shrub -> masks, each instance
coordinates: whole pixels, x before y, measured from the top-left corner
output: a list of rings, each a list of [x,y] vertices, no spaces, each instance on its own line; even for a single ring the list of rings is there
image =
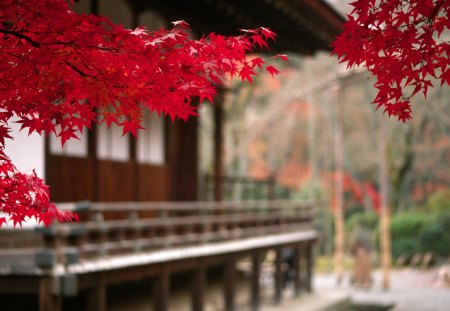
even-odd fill
[[[450,211],[450,190],[442,190],[440,191],[434,192],[428,200],[425,208],[426,208],[427,212],[430,212],[436,214],[449,213]]]
[[[373,249],[375,247],[376,239],[376,234],[378,231],[379,216],[372,212],[358,212],[352,214],[349,218],[346,223],[346,228],[348,240],[347,243],[350,251],[354,252],[356,247],[359,245],[363,245],[365,247],[369,250]]]
[[[366,229],[372,232],[373,232],[377,231],[379,222],[379,215],[373,212],[360,212],[358,213],[353,213],[348,219],[346,223],[346,228],[348,232],[351,232],[358,227]]]
[[[433,217],[429,215],[420,213],[403,213],[392,216],[391,226],[392,254],[394,258],[396,258],[403,254],[409,256],[421,251],[420,237],[425,228],[427,228],[433,222]]]
[[[424,228],[421,233],[419,239],[419,246],[421,252],[431,252],[435,255],[442,257],[450,256],[450,212],[444,213],[434,218],[434,221]]]

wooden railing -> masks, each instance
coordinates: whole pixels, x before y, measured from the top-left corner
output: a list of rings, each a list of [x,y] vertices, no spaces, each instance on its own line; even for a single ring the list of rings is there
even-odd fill
[[[60,206],[77,211],[82,221],[75,223],[55,224],[48,228],[42,228],[44,247],[36,256],[37,266],[43,268],[53,267],[57,264],[67,265],[105,257],[196,245],[283,233],[294,232],[311,229],[312,209],[311,204],[288,201],[251,201],[238,203],[226,202],[197,202],[187,203],[183,202],[157,203],[82,203]]]
[[[289,189],[282,186],[277,183],[275,178],[271,177],[264,179],[258,179],[249,177],[224,175],[220,178],[221,184],[222,200],[261,200],[286,199],[290,198]],[[217,180],[213,175],[205,175],[202,181],[202,199],[207,200],[215,200],[215,188]]]
[[[86,293],[86,310],[106,311],[106,294],[108,285],[140,280],[151,279],[154,293],[152,300],[153,310],[164,311],[168,310],[170,276],[179,271],[189,271],[192,276],[192,310],[203,310],[204,294],[206,290],[206,275],[208,267],[223,266],[224,305],[226,310],[234,310],[234,302],[236,263],[239,258],[251,258],[252,268],[250,305],[252,310],[259,310],[261,300],[259,278],[261,271],[261,262],[268,251],[273,250],[276,256],[274,263],[274,298],[277,303],[281,301],[283,285],[283,250],[291,249],[295,291],[296,295],[303,289],[307,291],[311,290],[313,257],[312,246],[317,238],[317,233],[312,224],[313,204],[288,201],[249,201],[236,203],[231,202],[103,203],[82,203],[59,205],[63,209],[72,209],[80,215],[80,222],[55,224],[47,228],[41,227],[34,232],[0,230],[0,294],[38,294],[40,311],[60,311],[65,297],[80,297],[80,291]]]

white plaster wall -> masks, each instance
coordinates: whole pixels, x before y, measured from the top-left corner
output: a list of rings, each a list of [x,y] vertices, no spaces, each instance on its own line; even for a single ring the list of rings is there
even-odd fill
[[[97,155],[99,159],[108,160],[120,161],[124,161],[124,162],[129,160],[129,135],[122,136],[123,128],[116,125],[112,125],[109,129],[105,123],[103,123],[98,126],[97,135]]]
[[[45,178],[45,167],[44,138],[36,133],[28,136],[28,130],[19,131],[21,125],[10,121],[10,126],[13,130],[10,134],[15,140],[6,139],[5,151],[16,166],[19,171],[31,173],[34,168],[39,177]]]
[[[163,118],[158,116],[155,112],[150,115],[146,113],[143,124],[146,130],[141,130],[138,132],[137,151],[137,158],[138,162],[143,163],[158,164],[164,164],[165,160],[165,150],[164,146],[165,141],[164,130],[164,122]]]
[[[86,127],[82,133],[78,132],[76,134],[79,139],[71,139],[66,142],[63,148],[62,147],[60,139],[53,134],[51,134],[49,138],[50,140],[50,153],[54,155],[61,155],[77,157],[87,157],[88,153],[88,130]]]

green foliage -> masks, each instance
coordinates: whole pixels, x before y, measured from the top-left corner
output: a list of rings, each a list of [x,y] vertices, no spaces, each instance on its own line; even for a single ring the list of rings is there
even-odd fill
[[[434,221],[424,228],[421,233],[419,239],[419,244],[421,252],[431,252],[436,255],[441,257],[445,257],[450,256],[450,212],[446,212],[434,218]]]
[[[364,207],[359,204],[353,204],[345,208],[344,212],[344,216],[345,220],[347,220],[351,219],[353,215],[357,215],[364,214],[365,210],[364,211]]]
[[[379,217],[376,213],[372,212],[359,212],[357,213],[353,213],[348,219],[346,225],[347,232],[351,232],[357,228],[360,227],[371,231],[374,232],[377,230],[379,222]]]
[[[438,191],[434,193],[433,194],[428,200],[425,208],[427,212],[429,212],[437,214],[446,213],[446,212],[450,213],[450,190],[441,190],[443,191]]]
[[[424,231],[433,221],[433,217],[429,215],[420,213],[400,213],[392,217],[391,224],[392,254],[394,258],[396,258],[403,254],[409,256],[421,251],[420,242],[420,237]]]
[[[376,243],[377,237],[379,218],[377,214],[370,212],[361,211],[359,212],[355,212],[350,215],[346,222],[346,228],[348,239],[347,243],[348,243],[349,250],[353,252],[356,246],[360,245],[364,245],[368,250],[373,249]]]
[[[318,242],[317,249],[320,255],[332,256],[334,249],[334,238],[335,234],[334,229],[335,231],[334,215],[330,211],[326,211],[322,205],[315,218],[315,228],[321,233],[321,237]]]

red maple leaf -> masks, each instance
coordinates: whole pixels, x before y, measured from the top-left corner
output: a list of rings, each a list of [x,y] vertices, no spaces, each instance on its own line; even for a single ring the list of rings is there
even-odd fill
[[[129,120],[131,121],[125,121],[119,124],[122,126],[123,126],[123,131],[122,136],[127,135],[125,134],[130,133],[135,137],[137,137],[137,130],[140,129],[145,129],[140,125],[142,124],[135,122],[137,121],[133,121]]]
[[[279,70],[272,66],[267,66],[266,69],[266,71],[270,73],[272,76],[273,78],[276,74],[277,76],[280,72]]]
[[[421,93],[425,96],[432,85],[431,78],[439,77],[441,84],[449,83],[447,69],[450,65],[448,41],[435,39],[445,30],[450,28],[450,21],[448,15],[450,8],[450,1],[434,1],[430,0],[406,2],[401,0],[380,1],[376,0],[357,0],[351,3],[353,9],[348,15],[348,20],[344,26],[344,30],[332,44],[334,54],[338,55],[341,62],[346,62],[348,68],[355,66],[364,66],[375,77],[377,82],[374,86],[379,90],[373,102],[379,107],[385,107],[384,111],[402,121],[410,119],[411,115],[410,101],[417,93]],[[411,91],[407,86],[414,86]]]
[[[255,75],[256,75],[256,73],[251,66],[250,66],[246,64],[246,65],[243,66],[239,72],[239,76],[241,77],[242,81],[248,80],[251,84],[252,82],[252,76]]]
[[[19,173],[3,151],[5,139],[10,137],[8,124],[13,116],[17,116],[19,125],[30,133],[55,133],[63,144],[94,123],[118,124],[123,127],[123,134],[137,135],[137,130],[142,128],[140,123],[146,110],[184,120],[197,115],[197,100],[207,99],[212,102],[217,87],[223,85],[226,77],[238,74],[244,80],[252,81],[252,76],[257,74],[256,68],[263,69],[264,62],[257,58],[252,61],[247,60],[246,53],[253,52],[256,47],[268,47],[267,43],[275,38],[275,34],[267,28],[244,30],[242,35],[233,37],[210,34],[196,40],[191,39],[188,23],[181,21],[173,22],[173,29],[150,32],[141,27],[131,30],[115,25],[105,17],[77,14],[71,11],[71,1],[58,0],[25,1],[3,0],[0,7],[0,35],[2,55],[0,59],[0,102],[2,106],[0,117],[0,210],[8,215],[8,219],[19,225],[27,217],[32,216],[47,225],[54,220],[61,221],[74,216],[57,210],[49,199],[47,186],[36,176]],[[0,225],[5,221],[1,217]]]

